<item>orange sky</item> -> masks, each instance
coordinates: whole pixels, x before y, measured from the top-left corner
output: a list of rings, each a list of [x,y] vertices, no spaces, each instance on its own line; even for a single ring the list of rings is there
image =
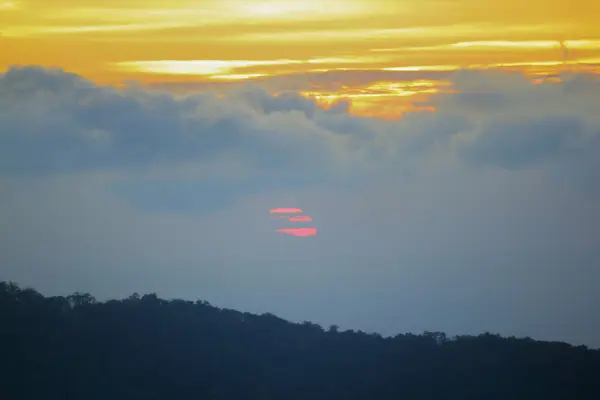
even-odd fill
[[[11,64],[57,66],[104,84],[115,84],[132,79],[147,83],[172,82],[226,82],[257,79],[263,80],[279,75],[336,71],[445,71],[463,67],[490,67],[505,65],[547,73],[564,68],[565,48],[560,48],[559,41],[565,42],[572,68],[594,70],[600,62],[600,24],[595,23],[600,11],[600,2],[593,0],[488,0],[453,0],[444,1],[422,0],[160,0],[61,0],[0,0],[0,70],[6,70]],[[351,98],[355,112],[370,115],[395,115],[409,104],[415,92],[422,96],[445,87],[442,79],[387,80],[374,78],[370,81],[340,85],[327,89],[308,83],[301,92],[327,102],[343,97]]]

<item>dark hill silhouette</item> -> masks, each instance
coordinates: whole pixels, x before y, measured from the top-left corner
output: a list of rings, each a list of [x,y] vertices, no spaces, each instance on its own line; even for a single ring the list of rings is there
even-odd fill
[[[270,314],[257,315],[217,308],[204,301],[163,300],[154,295],[132,295],[128,299],[97,302],[91,295],[78,293],[65,297],[45,297],[31,289],[23,289],[12,283],[0,283],[0,399],[86,400],[185,399],[279,400],[360,399],[370,400],[405,399],[550,400],[600,399],[600,351],[561,343],[502,337],[487,333],[477,336],[446,337],[445,333],[404,334],[392,338],[352,331],[339,331],[335,325],[326,330],[312,323],[293,324]]]

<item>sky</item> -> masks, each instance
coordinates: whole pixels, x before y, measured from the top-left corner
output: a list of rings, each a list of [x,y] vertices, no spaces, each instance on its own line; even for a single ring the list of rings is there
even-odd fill
[[[62,0],[0,1],[0,280],[12,280],[50,295],[90,291],[98,300],[151,292],[167,298],[204,299],[218,306],[259,313],[270,312],[293,321],[308,321],[390,335],[406,332],[444,331],[452,335],[489,332],[600,347],[600,323],[598,319],[600,266],[600,28],[593,20],[600,7],[593,1],[488,1],[314,1],[134,1]],[[295,222],[273,217],[268,210],[297,207],[313,221]],[[314,228],[315,235],[295,236],[276,232],[292,228]]]

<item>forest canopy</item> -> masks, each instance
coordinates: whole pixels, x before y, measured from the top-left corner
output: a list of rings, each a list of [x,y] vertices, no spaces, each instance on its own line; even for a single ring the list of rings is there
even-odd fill
[[[31,288],[22,288],[14,283],[0,282],[0,398],[8,400],[35,399],[116,399],[233,399],[237,400],[399,399],[557,399],[600,399],[600,351],[558,342],[544,342],[526,338],[504,337],[489,333],[451,337],[441,332],[408,333],[390,337],[349,330],[341,331],[335,324],[326,329],[312,322],[292,323],[271,314],[258,315],[215,307],[205,301],[164,300],[151,293],[141,296],[136,293],[125,299],[100,302],[88,293],[77,293],[64,297],[46,297]]]

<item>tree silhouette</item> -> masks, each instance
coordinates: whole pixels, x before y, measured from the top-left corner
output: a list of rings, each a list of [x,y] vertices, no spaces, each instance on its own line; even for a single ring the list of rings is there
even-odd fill
[[[256,315],[214,307],[205,301],[163,300],[153,294],[133,295],[126,299],[98,302],[90,294],[78,293],[65,297],[45,297],[32,289],[23,289],[13,283],[1,282],[0,290],[0,400],[124,399],[233,399],[237,400],[402,399],[496,399],[559,400],[600,399],[600,351],[562,343],[503,337],[490,333],[473,336],[463,335],[451,338],[442,332],[428,332],[418,335],[408,333],[386,338],[379,335],[340,329],[334,324],[327,330],[311,322],[295,324],[271,314]]]

